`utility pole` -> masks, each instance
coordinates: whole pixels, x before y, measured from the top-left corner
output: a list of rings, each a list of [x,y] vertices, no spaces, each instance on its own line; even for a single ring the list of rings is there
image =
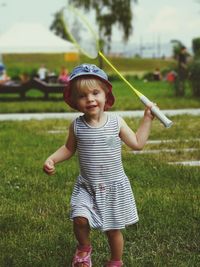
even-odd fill
[[[141,58],[143,55],[143,41],[141,36],[140,39],[139,50],[140,52],[139,53]]]
[[[158,35],[157,38],[157,58],[160,58],[161,56],[161,48],[160,35]]]

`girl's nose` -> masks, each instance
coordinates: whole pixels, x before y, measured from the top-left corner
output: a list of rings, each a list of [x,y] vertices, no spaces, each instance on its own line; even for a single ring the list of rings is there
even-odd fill
[[[93,95],[92,94],[88,94],[87,99],[89,101],[93,101],[94,99]]]

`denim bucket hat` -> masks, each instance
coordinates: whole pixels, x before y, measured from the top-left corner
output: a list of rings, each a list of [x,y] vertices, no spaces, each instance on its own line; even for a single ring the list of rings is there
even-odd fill
[[[108,77],[106,73],[101,69],[96,66],[97,65],[91,64],[83,64],[74,68],[72,72],[69,77],[68,82],[64,90],[64,92],[63,97],[64,95],[64,100],[68,105],[74,109],[77,109],[75,105],[71,99],[72,81],[79,78],[80,77],[90,77],[88,76],[97,78],[106,84],[108,89],[107,99],[105,109],[106,110],[110,108],[111,108],[114,103],[115,100],[113,95],[112,92],[112,86],[110,82],[108,81]]]

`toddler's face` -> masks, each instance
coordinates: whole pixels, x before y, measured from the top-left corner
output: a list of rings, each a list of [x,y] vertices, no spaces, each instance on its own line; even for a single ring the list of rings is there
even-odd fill
[[[76,103],[77,109],[85,114],[92,114],[90,115],[104,111],[104,109],[106,101],[106,94],[105,92],[98,83],[94,83],[96,84],[92,86],[88,86],[82,87],[77,89],[76,96]]]
[[[106,85],[101,81],[92,77],[85,77],[75,80],[72,86],[72,90],[71,99],[74,104],[75,107],[76,105],[76,109],[84,113],[92,113],[97,112],[100,110],[104,110],[106,105],[107,99],[108,89]]]

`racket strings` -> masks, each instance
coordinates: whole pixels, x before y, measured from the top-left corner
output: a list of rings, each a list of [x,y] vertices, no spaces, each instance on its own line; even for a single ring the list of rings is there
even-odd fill
[[[95,32],[91,27],[88,21],[72,7],[70,5],[70,7],[63,10],[63,17],[64,25],[66,26],[66,30],[72,40],[83,54],[84,54],[90,58],[96,58],[98,55],[99,48],[99,44],[97,36]]]

